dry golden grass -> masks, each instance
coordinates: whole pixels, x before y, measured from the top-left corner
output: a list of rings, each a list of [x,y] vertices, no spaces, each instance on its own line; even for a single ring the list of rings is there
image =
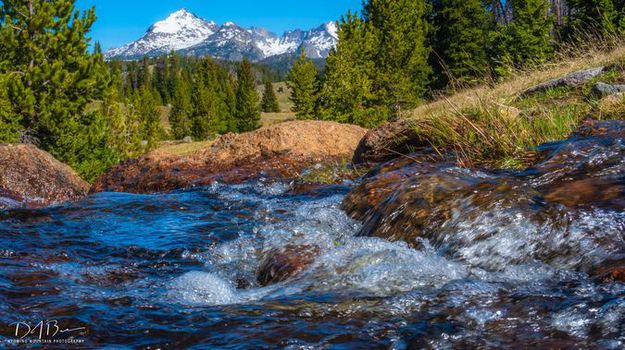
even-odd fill
[[[269,126],[273,125],[287,121],[295,120],[296,118],[295,113],[289,112],[284,112],[280,113],[261,113],[261,122],[262,126]]]
[[[604,51],[600,48],[590,49],[583,54],[572,54],[572,58],[564,59],[558,63],[544,66],[540,69],[533,71],[518,72],[508,79],[494,86],[481,86],[457,92],[450,96],[443,96],[433,102],[425,104],[405,114],[403,118],[420,118],[426,116],[435,116],[447,114],[454,110],[458,111],[468,108],[476,108],[486,100],[491,101],[507,106],[525,90],[540,83],[566,75],[573,72],[609,64],[625,58],[625,45],[619,45],[615,50]]]
[[[284,113],[291,113],[292,103],[290,99],[291,94],[286,82],[278,82],[273,84],[274,92],[275,92],[281,112]],[[257,85],[257,91],[262,99],[264,89],[264,85]]]
[[[414,122],[414,128],[423,140],[442,152],[452,151],[459,165],[470,167],[480,165],[506,168],[527,166],[531,161],[532,150],[539,144],[566,138],[585,117],[599,118],[625,119],[625,99],[613,97],[611,102],[599,101],[589,96],[590,87],[594,80],[578,88],[556,88],[528,97],[521,97],[521,93],[533,86],[578,71],[601,66],[612,67],[598,78],[610,82],[625,78],[625,44],[621,43],[608,50],[596,45],[578,54],[578,48],[562,55],[569,58],[533,71],[518,72],[503,82],[467,89],[423,105],[407,113],[402,117]]]

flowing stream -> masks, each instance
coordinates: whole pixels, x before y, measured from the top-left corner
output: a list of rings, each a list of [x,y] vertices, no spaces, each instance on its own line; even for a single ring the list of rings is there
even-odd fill
[[[260,348],[316,349],[321,348],[519,348],[595,348],[622,349],[625,345],[625,285],[618,283],[596,283],[585,274],[569,267],[568,260],[526,258],[541,245],[558,245],[564,240],[580,242],[568,258],[597,248],[576,237],[563,237],[556,234],[544,235],[542,244],[535,236],[538,229],[509,218],[511,228],[493,240],[480,240],[473,232],[475,226],[497,224],[497,213],[489,213],[476,222],[458,223],[458,232],[439,242],[421,241],[417,250],[404,243],[357,236],[361,224],[350,219],[338,208],[352,184],[328,186],[308,194],[291,194],[288,184],[259,182],[236,185],[216,185],[168,194],[142,195],[101,193],[81,201],[47,209],[0,211],[0,341],[14,340],[15,322],[57,321],[64,329],[83,328],[75,337],[84,341],[77,348]],[[297,277],[263,288],[255,280],[262,253],[289,244],[313,244],[320,247],[320,256]],[[606,231],[625,231],[625,212],[593,211],[578,219],[578,223],[604,226]]]

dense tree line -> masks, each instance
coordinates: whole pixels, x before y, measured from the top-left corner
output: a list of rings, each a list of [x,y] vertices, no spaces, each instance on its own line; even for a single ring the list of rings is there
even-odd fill
[[[288,77],[293,94],[292,100],[298,117],[333,120],[372,127],[399,116],[403,110],[412,108],[433,94],[503,78],[513,71],[543,64],[553,59],[560,47],[574,45],[586,40],[600,40],[625,33],[625,0],[462,0],[365,0],[361,14],[350,12],[339,21],[339,42],[328,58],[323,72],[315,71],[311,61],[301,55]]]
[[[5,0],[0,3],[0,124],[0,142],[23,142],[34,143],[70,165],[84,177],[91,180],[111,165],[125,158],[135,156],[153,148],[164,138],[181,138],[189,136],[200,141],[220,133],[250,131],[260,125],[260,97],[256,89],[256,82],[272,78],[267,69],[253,65],[248,62],[219,64],[209,58],[196,59],[179,57],[175,54],[129,62],[105,62],[99,43],[95,43],[91,51],[87,34],[96,19],[94,8],[83,12],[75,11],[75,0]],[[164,106],[170,106],[171,133],[164,132],[162,120]],[[270,100],[266,105],[275,110],[275,105]]]
[[[0,141],[34,143],[73,167],[87,179],[92,179],[114,163],[150,150],[165,138],[179,139],[189,136],[196,140],[203,140],[222,133],[250,131],[260,126],[260,111],[276,112],[280,109],[271,83],[282,76],[270,68],[248,62],[218,62],[209,58],[182,57],[175,54],[124,62],[106,62],[97,43],[91,49],[88,34],[96,18],[94,9],[82,12],[75,11],[75,0],[5,0],[0,3]],[[349,13],[339,21],[339,43],[329,56],[323,69],[303,53],[298,56],[288,77],[295,112],[300,119],[325,119],[373,127],[398,116],[404,110],[413,108],[436,92],[479,83],[504,76],[512,70],[550,61],[562,43],[574,43],[590,34],[598,39],[620,33],[625,27],[624,0],[517,0],[495,1],[473,0],[366,0],[360,13]],[[168,109],[170,128],[165,130],[163,120]],[[257,90],[258,83],[265,83],[262,95]]]

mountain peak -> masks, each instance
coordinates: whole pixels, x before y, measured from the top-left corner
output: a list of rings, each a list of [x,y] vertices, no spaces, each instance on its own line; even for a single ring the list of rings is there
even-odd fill
[[[167,33],[171,34],[179,32],[186,29],[202,28],[207,26],[208,23],[194,14],[183,8],[171,14],[164,20],[157,22],[151,27],[150,31],[156,33]]]
[[[338,40],[338,27],[336,22],[335,21],[331,21],[324,24],[324,26],[325,30],[334,38]]]
[[[167,15],[167,18],[178,17],[183,17],[187,15],[194,15],[185,8],[184,7],[179,10],[175,12],[170,13],[168,17]]]
[[[120,48],[110,50],[105,54],[108,59],[114,58],[131,59],[146,56],[156,56],[168,53],[172,50],[187,54],[199,56],[209,55],[218,58],[233,60],[238,60],[245,58],[256,61],[279,55],[298,52],[303,46],[313,59],[326,57],[330,47],[334,47],[337,43],[336,28],[335,22],[329,22],[306,32],[297,29],[286,33],[280,37],[262,28],[255,28],[245,29],[230,21],[219,26],[212,21],[207,21],[189,11],[185,8],[180,8],[163,20],[155,22],[141,38]]]

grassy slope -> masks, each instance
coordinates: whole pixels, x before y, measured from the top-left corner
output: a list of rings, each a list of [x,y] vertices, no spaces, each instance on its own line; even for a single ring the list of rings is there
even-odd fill
[[[455,93],[419,107],[403,117],[414,122],[415,128],[423,138],[436,148],[453,150],[460,165],[471,166],[479,164],[497,167],[522,167],[531,162],[531,150],[538,144],[566,138],[583,119],[590,117],[597,119],[625,119],[625,98],[621,96],[608,98],[600,101],[590,97],[590,89],[596,82],[617,83],[625,81],[625,45],[610,51],[595,50],[533,72],[519,72],[509,79],[493,86],[482,86]],[[558,88],[521,99],[520,94],[528,88],[543,82],[566,75],[572,72],[599,66],[609,66],[610,70],[578,89]]]
[[[274,90],[276,94],[280,108],[281,112],[279,113],[261,113],[261,122],[263,126],[274,125],[286,121],[295,119],[295,114],[291,110],[292,104],[289,99],[290,95],[290,89],[287,87],[285,82],[280,82],[278,83],[274,83]],[[264,86],[258,86],[259,95],[262,97]]]

